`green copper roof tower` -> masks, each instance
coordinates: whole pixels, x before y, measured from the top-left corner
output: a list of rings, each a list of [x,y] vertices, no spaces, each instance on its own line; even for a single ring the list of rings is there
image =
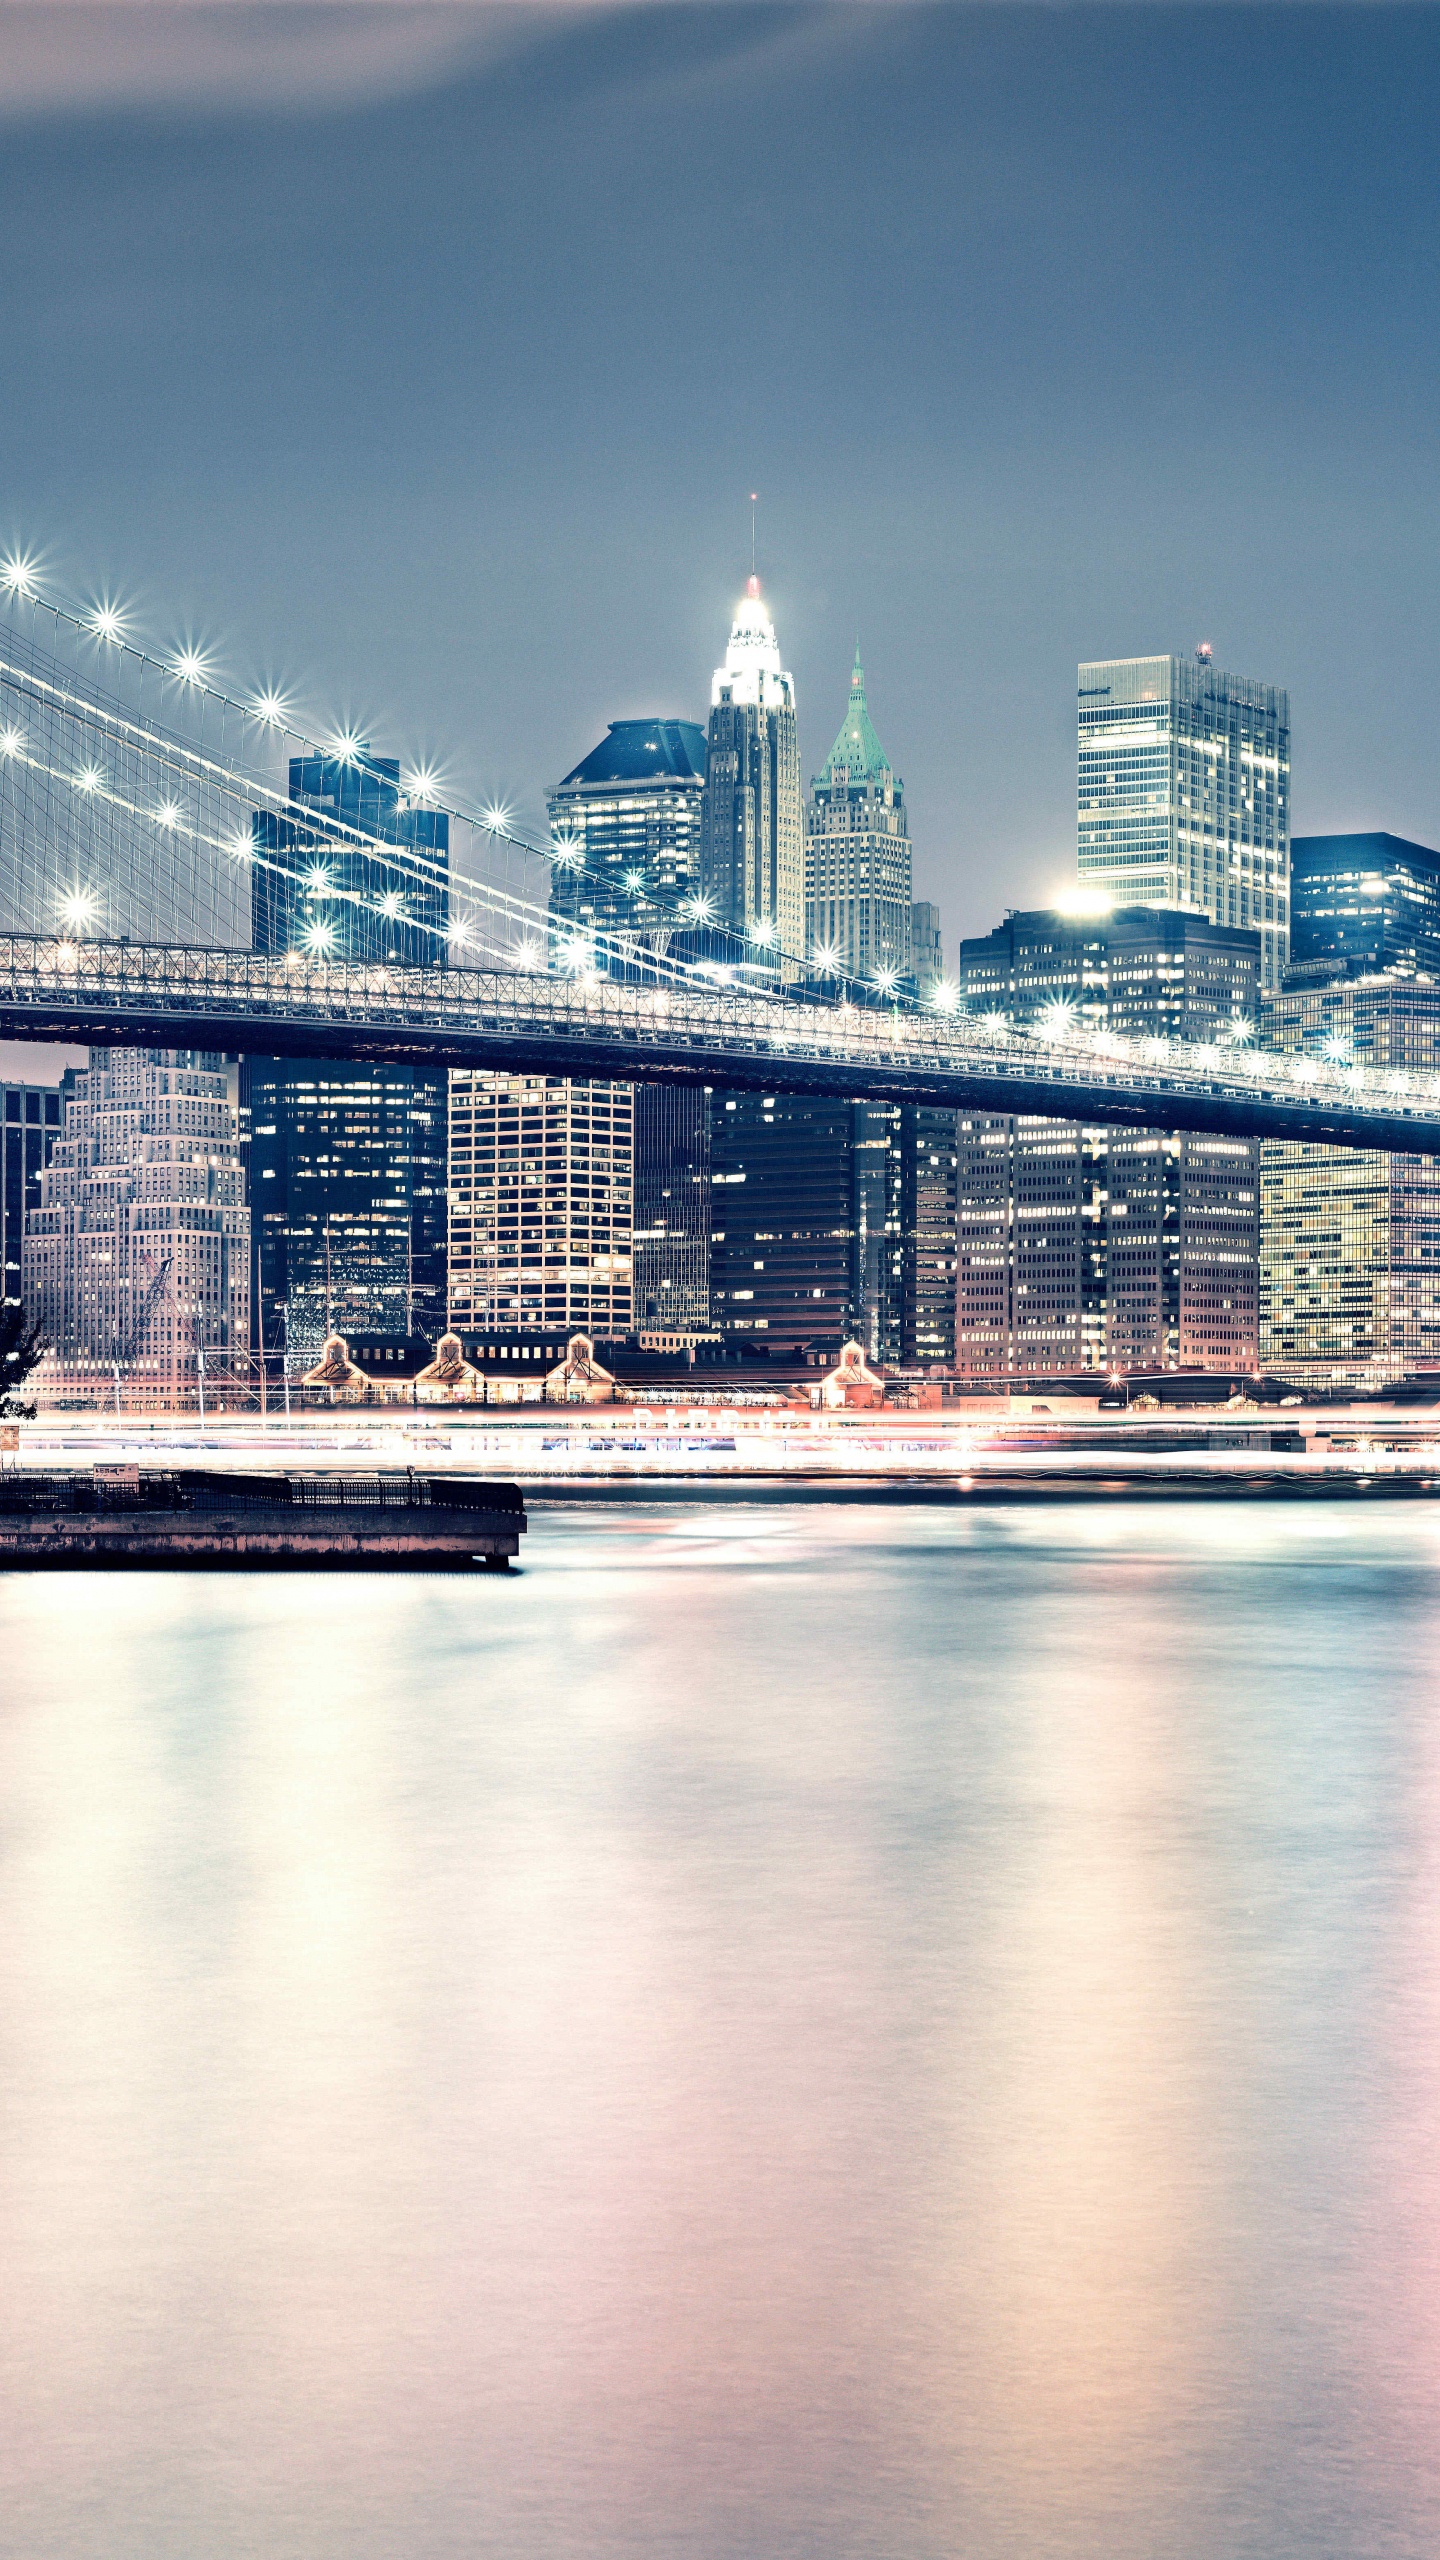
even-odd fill
[[[902,783],[884,751],[868,711],[858,640],[844,722],[821,773],[812,781],[807,816],[806,855],[807,943],[812,962],[825,972],[887,984],[912,974],[912,859]]]

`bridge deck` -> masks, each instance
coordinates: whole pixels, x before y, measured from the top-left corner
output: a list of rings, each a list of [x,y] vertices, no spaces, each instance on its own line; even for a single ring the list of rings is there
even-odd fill
[[[517,971],[348,965],[231,950],[0,936],[0,1036],[123,1045],[195,1046],[260,1054],[321,1055],[425,1064],[935,1103],[997,1113],[1424,1153],[1440,1153],[1440,1080],[1243,1049],[1085,1034],[1054,1041],[1024,1031],[1000,1032],[966,1016],[815,1005],[742,989],[651,988]]]

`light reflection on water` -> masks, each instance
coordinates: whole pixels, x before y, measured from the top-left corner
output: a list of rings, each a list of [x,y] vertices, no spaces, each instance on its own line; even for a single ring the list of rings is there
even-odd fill
[[[1436,1734],[1440,1516],[1411,1505],[1018,1509],[626,1503],[536,1511],[520,1581],[0,1581],[0,2552],[29,2560],[557,2554],[899,2560],[1432,2554],[1440,2545],[1440,1794]]]

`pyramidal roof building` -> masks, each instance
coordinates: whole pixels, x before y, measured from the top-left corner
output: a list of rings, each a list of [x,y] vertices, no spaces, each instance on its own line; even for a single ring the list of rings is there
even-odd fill
[[[803,955],[805,928],[804,823],[793,678],[782,665],[776,633],[756,576],[752,575],[735,614],[725,659],[712,679],[700,882],[714,922],[744,934],[760,949],[788,955],[796,967]]]
[[[912,970],[912,857],[902,783],[884,751],[868,712],[864,675],[858,644],[844,722],[822,771],[812,781],[807,815],[805,892],[807,944],[813,962],[837,974],[869,980],[906,977]]]

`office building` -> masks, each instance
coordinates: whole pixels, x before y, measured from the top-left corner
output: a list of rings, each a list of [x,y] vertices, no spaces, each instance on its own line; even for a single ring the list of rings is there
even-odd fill
[[[714,674],[709,722],[701,846],[701,888],[715,922],[764,950],[786,955],[797,967],[805,948],[805,834],[793,678],[782,667],[775,630],[754,575],[736,611],[725,662]]]
[[[59,1087],[0,1082],[0,1297],[18,1299],[22,1293],[22,1254],[26,1210],[40,1205],[40,1177],[61,1129],[63,1095]]]
[[[451,1078],[449,1126],[449,1324],[461,1336],[582,1332],[604,1338],[626,1337],[633,1329],[632,1233],[635,1098],[629,1085],[478,1071],[456,1071]]]
[[[887,1224],[890,1257],[887,1316],[882,1347],[885,1359],[904,1366],[954,1365],[958,1269],[957,1242],[959,1165],[957,1112],[952,1108],[906,1104],[892,1114],[892,1160],[898,1168],[898,1202]]]
[[[1033,1117],[1003,1117],[963,1111],[958,1116],[956,1366],[971,1375],[1039,1375],[1090,1370],[1254,1368],[1258,1341],[1258,1162],[1254,1143],[1220,1137],[1075,1125]],[[1254,1026],[1259,958],[1257,935],[1179,912],[1136,907],[1091,919],[1048,911],[1012,914],[991,936],[961,942],[959,981],[970,1011],[1126,1034],[1200,1039]]]
[[[1340,978],[1383,974],[1440,981],[1440,852],[1381,830],[1358,833],[1295,838],[1291,847],[1291,938],[1286,987],[1328,984]]]
[[[1288,694],[1275,686],[1225,674],[1203,649],[1192,658],[1171,656],[1082,664],[1078,672],[1078,858],[1081,884],[1127,906],[1146,904],[1185,909],[1260,937],[1262,990],[1277,991],[1289,949],[1290,844],[1289,827],[1290,743]]]
[[[22,1295],[53,1349],[40,1378],[54,1389],[139,1390],[159,1402],[199,1398],[202,1368],[213,1383],[249,1378],[249,1242],[237,1114],[223,1060],[209,1052],[96,1050],[65,1101],[64,1124],[40,1177],[40,1203],[26,1215]]]
[[[941,912],[938,906],[930,902],[916,901],[911,906],[911,942],[912,970],[919,994],[923,1000],[943,983],[945,975]]]
[[[249,1057],[242,1062],[241,1103],[247,1139],[256,1334],[267,1352],[314,1356],[329,1331],[437,1339],[446,1319],[446,1075],[398,1065]],[[448,934],[448,816],[402,788],[398,760],[377,757],[361,742],[342,755],[309,754],[290,760],[288,810],[257,812],[252,823],[252,938],[256,949],[407,966],[444,961]]]
[[[698,724],[682,720],[646,719],[611,722],[606,737],[547,794],[553,861],[550,913],[564,937],[668,933],[698,885],[706,752],[706,734]]]
[[[892,1108],[780,1095],[716,1095],[712,1100],[711,1323],[721,1334],[750,1340],[775,1358],[832,1357],[846,1339],[859,1338],[872,1356],[880,1356],[887,1286],[886,1221],[894,1195],[891,1170]]]
[[[642,1085],[633,1088],[634,1130],[633,1253],[633,1322],[640,1340],[663,1336],[667,1342],[690,1341],[710,1331],[711,1095],[701,1087]]]
[[[1262,1143],[1261,1356],[1263,1367],[1309,1391],[1328,1394],[1391,1383],[1415,1372],[1440,1368],[1440,1164],[1433,1158],[1267,1141]],[[1349,1058],[1376,1070],[1431,1076],[1440,1071],[1440,986],[1418,981],[1404,961],[1396,975],[1289,988],[1266,1008],[1268,1044],[1329,1059]]]
[[[811,783],[806,820],[805,866],[806,948],[810,957],[838,975],[863,979],[908,978],[912,967],[912,860],[902,783],[885,755],[868,713],[864,676],[857,648],[845,720],[824,767]]]

